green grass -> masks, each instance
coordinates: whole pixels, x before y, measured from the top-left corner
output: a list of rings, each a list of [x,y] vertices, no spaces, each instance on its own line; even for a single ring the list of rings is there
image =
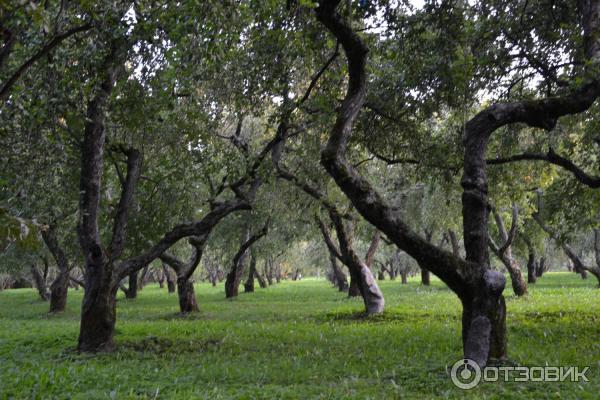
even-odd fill
[[[588,383],[485,383],[468,392],[454,387],[449,377],[449,368],[461,355],[459,300],[436,280],[430,288],[422,288],[416,280],[406,285],[387,281],[380,283],[386,298],[386,314],[373,318],[358,318],[363,303],[339,293],[323,281],[286,282],[251,294],[242,294],[234,301],[224,300],[223,288],[200,284],[196,287],[201,313],[191,317],[179,317],[176,297],[155,286],[147,286],[133,302],[119,298],[116,342],[119,350],[111,354],[81,355],[74,351],[78,330],[78,314],[82,292],[70,291],[67,311],[63,315],[47,316],[47,304],[37,300],[34,290],[15,290],[0,292],[0,399],[21,398],[63,399],[190,398],[225,399],[237,398],[308,399],[481,398],[582,398],[597,399],[600,392],[600,293],[592,280],[582,281],[573,274],[554,273],[545,275],[522,300],[507,295],[510,361],[523,365],[591,366]]]

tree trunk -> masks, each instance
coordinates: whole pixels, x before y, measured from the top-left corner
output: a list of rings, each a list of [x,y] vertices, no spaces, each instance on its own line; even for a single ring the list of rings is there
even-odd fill
[[[37,290],[40,297],[42,301],[48,301],[50,298],[50,294],[48,290],[44,276],[35,265],[31,264],[31,272],[33,280],[34,285]]]
[[[143,269],[140,277],[135,287],[135,291],[134,296],[136,296],[131,298],[136,298],[137,296],[138,289],[141,291],[147,282],[147,276],[149,269],[149,265],[146,265]],[[137,276],[137,271],[136,273],[136,278]]]
[[[408,276],[408,272],[407,270],[403,270],[400,272],[401,278],[401,283],[403,284],[407,284],[408,282],[407,280]]]
[[[459,239],[458,241],[457,235],[455,231],[449,228],[448,233],[452,249],[452,253],[457,257],[461,257],[460,250]]]
[[[50,308],[49,313],[55,313],[62,312],[66,309],[67,296],[69,285],[70,279],[68,270],[59,270],[58,274],[51,286],[50,304]]]
[[[164,289],[165,275],[162,271],[156,271],[156,273],[155,277],[159,285],[159,288]]]
[[[348,291],[348,296],[351,297],[356,297],[361,296],[361,293],[358,284],[358,278],[357,280],[351,272],[350,274],[350,283]]]
[[[330,260],[332,268],[333,276],[335,278],[335,282],[340,292],[345,292],[348,288],[348,284],[346,275],[338,264],[336,255],[330,252]]]
[[[125,292],[125,297],[128,299],[135,299],[137,298],[138,286],[138,272],[136,271],[129,275],[128,282],[129,287],[128,288]]]
[[[430,284],[430,271],[425,268],[421,268],[421,284],[427,286],[431,285]]]
[[[545,269],[545,257],[541,257],[537,263],[535,265],[535,277],[538,278],[542,277]]]
[[[502,218],[500,214],[496,209],[492,209],[493,215],[497,225],[502,242],[501,246],[496,245],[493,240],[489,237],[489,245],[493,250],[495,254],[502,262],[506,268],[511,278],[511,282],[514,292],[517,296],[521,296],[527,294],[527,285],[520,268],[512,253],[512,244],[516,236],[518,220],[518,209],[515,203],[512,204],[512,219],[510,232],[507,232]]]
[[[103,265],[99,268],[96,266],[86,268],[86,284],[82,306],[81,317],[80,332],[78,342],[78,350],[82,352],[87,352],[110,351],[114,350],[114,343],[113,338],[116,319],[116,296],[118,285],[112,282],[110,275],[106,272],[107,266]]]
[[[282,279],[282,275],[281,266],[282,265],[278,264],[275,267],[275,271],[274,276],[275,274],[275,279],[276,283],[280,283]]]
[[[430,271],[425,267],[419,264],[419,266],[421,270],[421,284],[425,286],[429,286],[430,284]],[[429,230],[425,230],[425,238],[428,243],[431,243],[433,235],[433,231]]]
[[[369,247],[365,256],[365,265],[369,268],[371,268],[374,260],[375,254],[380,243],[381,237],[381,233],[377,230],[374,235],[371,242]]]
[[[181,313],[184,314],[195,312],[199,312],[199,308],[196,300],[194,286],[192,282],[184,276],[177,277],[177,287],[180,310]]]
[[[225,282],[225,290],[226,298],[230,298],[239,296],[238,295],[238,289],[240,281],[240,279],[236,277],[236,271],[231,271],[231,272],[227,274]]]
[[[244,292],[248,293],[253,292],[254,292],[254,279],[256,268],[256,261],[255,256],[251,255],[250,265],[249,270],[248,277],[245,283],[244,284]]]
[[[174,293],[175,291],[175,282],[166,264],[163,263],[163,272],[167,283],[168,293]]]
[[[249,228],[246,233],[246,239],[235,255],[233,259],[231,270],[227,275],[225,286],[225,293],[227,298],[237,297],[240,283],[244,273],[246,261],[251,246],[267,234],[268,226],[266,223],[260,230],[251,236]]]
[[[255,269],[255,276],[257,279],[259,283],[260,288],[262,288],[263,289],[268,287],[267,282],[263,276],[259,271],[258,269]]]
[[[484,275],[482,285],[461,299],[463,304],[462,325],[463,348],[465,358],[473,360],[479,365],[484,365],[491,359],[504,359],[507,351],[506,326],[506,307],[502,291],[505,285],[504,275],[496,271],[488,270]]]
[[[50,304],[50,313],[55,313],[65,311],[69,284],[71,283],[70,274],[70,267],[66,256],[58,241],[56,234],[56,227],[52,225],[48,227],[48,229],[42,232],[42,236],[43,240],[56,262],[58,269],[58,274],[57,276],[51,285]]]
[[[537,280],[536,262],[535,258],[535,253],[531,248],[529,251],[527,267],[528,279],[528,283],[531,284],[535,284]]]

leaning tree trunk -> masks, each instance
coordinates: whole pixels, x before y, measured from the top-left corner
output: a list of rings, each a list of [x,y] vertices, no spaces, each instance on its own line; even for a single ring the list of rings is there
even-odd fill
[[[268,287],[267,282],[263,276],[260,273],[258,269],[256,269],[255,272],[255,276],[257,279],[259,283],[260,288],[262,288],[263,289]]]
[[[149,265],[147,265],[142,269],[142,273],[141,276],[136,284],[135,291],[135,297],[137,297],[137,294],[138,290],[142,290],[145,285],[146,285],[148,277]],[[136,275],[137,277],[137,272]]]
[[[227,275],[225,285],[225,293],[227,298],[237,297],[240,283],[244,274],[246,259],[248,256],[249,250],[252,245],[268,233],[268,223],[261,228],[261,230],[251,236],[249,229],[246,235],[246,240],[235,255],[233,259],[231,271]]]
[[[338,265],[336,256],[330,251],[330,263],[331,261],[333,275],[335,279],[335,283],[337,286],[339,291],[342,292],[348,290],[348,285],[347,278],[345,274],[339,265]]]
[[[40,297],[42,301],[47,301],[51,298],[46,284],[46,280],[44,276],[35,265],[31,264],[31,272],[35,288],[36,288]]]
[[[244,273],[246,261],[246,254],[245,251],[233,265],[231,271],[227,274],[225,282],[225,290],[226,298],[230,298],[237,297],[239,293],[239,286],[241,282]]]

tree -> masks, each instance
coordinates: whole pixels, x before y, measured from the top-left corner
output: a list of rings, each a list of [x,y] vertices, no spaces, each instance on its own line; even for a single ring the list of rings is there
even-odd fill
[[[489,241],[489,246],[504,265],[509,273],[514,293],[518,296],[524,296],[527,292],[527,285],[524,279],[521,271],[512,253],[512,244],[517,234],[518,224],[518,210],[517,205],[513,203],[512,208],[512,219],[510,231],[507,232],[502,218],[499,212],[494,208],[491,209],[496,223],[501,241],[499,246],[490,236]]]
[[[485,171],[485,153],[488,140],[495,131],[507,125],[520,122],[536,128],[553,129],[559,117],[582,112],[589,108],[599,94],[597,81],[593,78],[581,86],[561,96],[532,101],[526,100],[503,104],[496,103],[479,112],[464,125],[465,142],[463,178],[461,182],[463,189],[463,223],[466,260],[461,260],[429,244],[410,229],[369,183],[348,161],[345,155],[353,123],[365,102],[367,46],[336,10],[339,1],[320,2],[316,10],[317,19],[335,36],[344,49],[348,63],[348,88],[321,158],[322,163],[338,185],[364,217],[383,232],[400,247],[441,278],[461,299],[463,306],[463,343],[465,357],[475,360],[480,365],[486,365],[488,358],[503,358],[506,354],[505,302],[502,293],[505,283],[505,277],[489,268],[487,220],[488,215],[487,182]],[[600,4],[590,3],[580,4],[580,11],[583,18],[585,53],[589,60],[594,60],[597,55],[597,46],[593,38],[598,26],[594,11]]]
[[[238,289],[245,270],[245,262],[249,252],[250,248],[268,232],[268,220],[263,227],[252,235],[249,229],[247,230],[245,239],[233,258],[232,265],[225,282],[225,293],[227,298],[237,297],[238,293]]]

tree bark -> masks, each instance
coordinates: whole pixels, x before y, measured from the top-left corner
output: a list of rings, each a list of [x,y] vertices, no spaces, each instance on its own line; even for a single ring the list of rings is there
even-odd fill
[[[538,278],[542,277],[545,272],[547,271],[546,258],[541,256],[539,261],[536,265],[536,270],[535,274],[536,278]],[[581,270],[583,274],[584,272],[585,274],[585,270]]]
[[[125,292],[126,299],[135,299],[137,298],[138,286],[138,271],[137,271],[130,273],[128,279],[128,287],[126,291]]]
[[[335,279],[335,283],[338,288],[339,292],[344,292],[349,289],[346,275],[338,264],[338,260],[335,255],[330,250],[329,252],[330,256],[330,260],[332,268],[333,276]]]
[[[245,283],[244,284],[244,292],[248,293],[253,292],[254,292],[254,280],[256,269],[256,261],[255,257],[251,254],[250,259],[250,265],[248,273],[248,277]]]
[[[430,284],[430,271],[425,268],[421,268],[421,284],[427,286],[431,285]]]
[[[458,241],[457,235],[455,231],[449,228],[448,233],[448,234],[452,248],[452,251],[455,257],[461,257],[460,250],[459,239]]]
[[[512,254],[512,244],[516,235],[518,219],[518,210],[516,204],[512,204],[512,220],[510,232],[507,232],[501,215],[494,208],[493,211],[494,218],[503,244],[499,247],[495,244],[491,238],[489,239],[490,245],[496,255],[502,262],[509,273],[514,293],[518,296],[526,295],[527,291],[527,286],[519,266]]]
[[[86,284],[82,306],[80,332],[78,343],[78,350],[82,352],[89,352],[110,351],[114,350],[114,329],[116,321],[116,294],[118,286],[112,279],[104,268],[86,268]]]
[[[42,238],[53,257],[58,267],[58,273],[50,288],[50,307],[49,312],[54,313],[63,312],[66,307],[71,268],[64,252],[60,245],[56,236],[56,228],[54,225],[50,225],[48,229],[42,232]]]
[[[408,282],[407,277],[408,279],[408,271],[406,269],[402,269],[400,273],[401,277],[401,283],[403,284],[407,284]]]
[[[36,288],[40,297],[42,301],[48,301],[50,298],[50,293],[47,288],[46,281],[44,275],[38,268],[38,267],[33,264],[31,266],[31,272],[35,288]]]
[[[528,275],[528,283],[531,284],[535,284],[537,280],[536,262],[536,258],[534,249],[530,248],[529,250],[527,267]]]
[[[425,286],[430,286],[430,272],[426,267],[419,264],[419,265],[421,272],[421,284]],[[425,234],[425,240],[429,243],[431,243],[433,235],[433,231],[427,231],[426,229]]]
[[[149,265],[146,265],[142,270],[141,276],[139,278],[137,282],[135,293],[135,297],[137,297],[137,292],[138,290],[142,290],[145,285],[146,285],[148,277],[148,274],[150,267]],[[136,275],[137,277],[137,272]]]
[[[259,283],[260,288],[262,288],[263,289],[268,287],[267,281],[265,279],[263,275],[263,274],[260,273],[258,269],[255,269],[255,276],[257,279]]]
[[[175,281],[172,276],[168,268],[166,263],[163,263],[163,272],[167,283],[168,293],[174,293],[175,291]]]
[[[535,284],[537,280],[537,264],[535,247],[529,238],[525,235],[522,235],[523,239],[527,247],[528,251],[527,273],[528,279],[527,277],[528,284]]]
[[[235,255],[232,264],[231,270],[227,275],[225,285],[225,293],[227,298],[237,297],[240,283],[245,269],[245,261],[249,248],[256,242],[268,233],[268,223],[263,226],[263,228],[252,236],[251,237],[248,230],[248,235],[246,240]]]
[[[192,248],[192,252],[188,261],[184,262],[169,254],[163,253],[160,257],[165,273],[168,273],[168,269],[164,267],[166,263],[175,271],[177,282],[177,287],[180,309],[181,314],[200,311],[195,297],[195,293],[193,283],[191,279],[202,257],[203,251],[209,236],[207,233],[201,236],[190,237],[189,242]]]
[[[155,278],[159,285],[159,288],[162,289],[164,288],[165,278],[166,278],[164,272],[161,270],[156,270],[155,273]]]
[[[199,308],[196,299],[194,287],[193,283],[190,279],[185,276],[178,276],[177,281],[177,289],[180,308],[180,312],[183,314],[191,313],[195,312],[199,312]]]
[[[50,307],[49,312],[54,313],[63,312],[66,308],[67,298],[70,279],[68,269],[67,271],[59,270],[57,276],[51,285],[50,303]]]
[[[373,236],[372,240],[365,256],[365,265],[369,268],[371,268],[374,260],[375,254],[379,246],[381,237],[381,233],[377,230]]]

